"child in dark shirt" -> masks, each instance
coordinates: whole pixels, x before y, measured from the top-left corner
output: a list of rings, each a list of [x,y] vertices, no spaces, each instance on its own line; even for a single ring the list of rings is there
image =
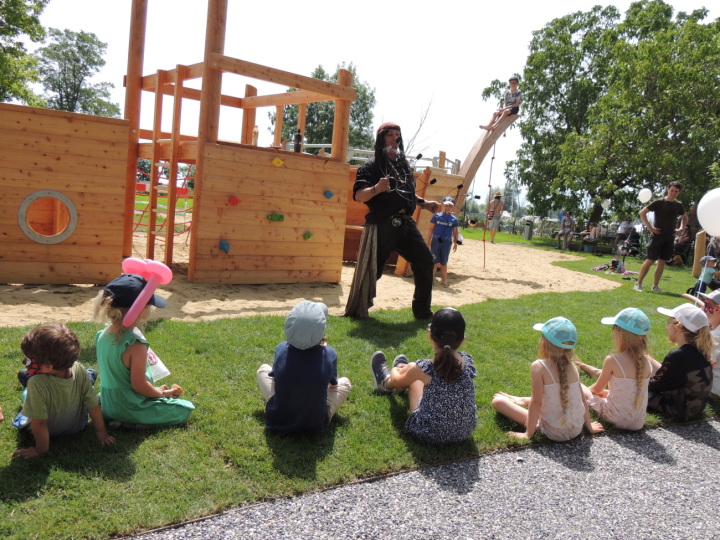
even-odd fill
[[[653,411],[668,415],[680,421],[685,421],[699,415],[707,405],[712,385],[712,371],[710,361],[714,341],[710,331],[708,319],[703,310],[691,304],[684,304],[672,310],[659,307],[657,311],[669,317],[666,329],[669,340],[680,347],[668,353],[655,375],[650,379],[649,390],[648,411]]]
[[[351,389],[350,381],[345,377],[337,378],[337,355],[334,349],[326,344],[324,339],[328,312],[326,304],[304,301],[294,307],[285,321],[285,340],[276,347],[272,367],[266,364],[261,365],[257,372],[257,382],[266,404],[266,428],[279,434],[302,433],[312,433],[326,429],[337,410],[346,400]]]

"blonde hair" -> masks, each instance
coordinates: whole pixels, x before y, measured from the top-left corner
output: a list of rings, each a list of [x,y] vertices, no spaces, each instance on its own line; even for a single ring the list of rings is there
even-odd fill
[[[121,308],[112,306],[113,298],[107,291],[103,290],[98,293],[93,302],[93,320],[99,322],[110,322],[106,332],[111,334],[115,334],[115,339],[119,342],[121,333],[136,326],[142,331],[152,311],[153,306],[148,305],[142,310],[137,319],[131,327],[125,327],[122,322],[125,315],[129,308]]]
[[[573,350],[559,347],[551,343],[543,336],[540,339],[538,354],[539,358],[551,361],[556,365],[559,377],[561,405],[563,409],[563,415],[561,419],[561,425],[565,425],[568,405],[568,391],[569,387],[567,371],[569,366],[574,366],[573,361],[575,358],[575,354]]]
[[[701,328],[696,332],[692,332],[680,324],[686,336],[687,341],[697,349],[710,364],[712,361],[712,352],[714,345],[714,339],[710,331],[709,327],[706,326]]]
[[[635,367],[636,393],[634,408],[639,409],[642,402],[643,370],[645,363],[645,357],[648,353],[648,340],[646,335],[639,335],[628,331],[614,324],[613,333],[613,338],[617,352],[625,352],[633,359]]]

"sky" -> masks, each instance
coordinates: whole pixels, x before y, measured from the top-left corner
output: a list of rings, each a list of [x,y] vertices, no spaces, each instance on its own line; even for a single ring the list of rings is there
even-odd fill
[[[449,159],[464,161],[481,133],[478,125],[487,123],[498,104],[481,100],[481,91],[495,79],[505,80],[524,68],[532,33],[554,19],[576,11],[588,11],[595,5],[615,5],[623,14],[631,4],[629,0],[606,2],[579,0],[492,2],[410,0],[319,3],[279,0],[269,3],[246,0],[229,0],[225,54],[239,59],[307,76],[319,65],[332,74],[340,63],[354,63],[359,78],[375,90],[374,129],[386,120],[400,124],[406,140],[418,130],[424,111],[429,111],[414,148],[428,158],[444,150]],[[124,107],[123,77],[127,67],[131,0],[51,0],[40,18],[45,27],[91,32],[107,45],[106,64],[93,82],[107,81],[115,84],[112,100]],[[144,75],[202,61],[207,10],[207,0],[149,0]],[[505,162],[514,159],[522,141],[518,129],[511,129],[496,144],[494,161],[490,152],[479,169],[473,187],[473,193],[484,196],[505,184]],[[225,94],[243,96],[245,84],[257,86],[259,95],[284,92],[285,87],[225,74],[222,87]],[[222,108],[220,138],[240,141],[241,112]],[[710,20],[720,17],[720,10],[708,0],[665,0],[678,12],[708,7]],[[267,107],[257,110],[260,147],[273,144]],[[196,109],[191,101],[183,101],[183,133],[196,134]],[[141,127],[152,128],[153,95],[143,92]],[[169,129],[170,111],[164,114],[164,129]]]

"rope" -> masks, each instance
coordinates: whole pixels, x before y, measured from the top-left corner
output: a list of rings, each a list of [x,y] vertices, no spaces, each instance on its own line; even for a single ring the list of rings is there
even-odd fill
[[[488,197],[488,206],[486,209],[486,217],[482,240],[483,244],[483,269],[485,269],[486,259],[486,236],[489,220],[489,204],[491,200],[492,190],[492,176],[493,166],[495,158],[495,152],[496,146],[494,143],[493,148],[493,154],[491,159],[490,168],[488,188],[489,188]]]

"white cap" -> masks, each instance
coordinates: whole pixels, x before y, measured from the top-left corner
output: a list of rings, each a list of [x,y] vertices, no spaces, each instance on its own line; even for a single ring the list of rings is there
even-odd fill
[[[688,331],[695,333],[704,327],[708,327],[709,323],[708,319],[702,309],[692,304],[686,303],[671,310],[666,308],[658,307],[657,311],[662,314],[674,318],[682,324]]]
[[[705,299],[710,300],[716,303],[716,304],[720,304],[720,289],[717,289],[707,294],[703,293],[698,293],[698,297],[699,296]]]

